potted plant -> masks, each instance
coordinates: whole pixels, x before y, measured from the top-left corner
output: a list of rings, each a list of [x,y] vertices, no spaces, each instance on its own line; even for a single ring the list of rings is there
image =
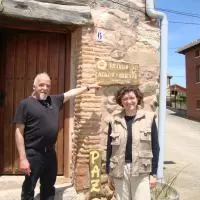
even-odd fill
[[[179,194],[176,190],[175,188],[174,188],[170,185],[166,183],[158,183],[156,187],[153,190],[152,188],[151,195],[151,200],[179,200]]]
[[[166,178],[166,181],[164,182],[158,182],[156,186],[156,187],[151,190],[151,200],[179,200],[180,198],[180,196],[178,192],[174,187],[175,182],[178,176],[181,172],[183,169],[176,174],[170,177]]]

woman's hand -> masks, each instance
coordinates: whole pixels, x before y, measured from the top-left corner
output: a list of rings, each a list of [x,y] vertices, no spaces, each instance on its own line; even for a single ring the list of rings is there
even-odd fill
[[[108,175],[108,185],[111,190],[114,190],[115,189],[114,184],[114,178],[112,176]]]
[[[154,188],[156,186],[157,180],[156,176],[150,175],[149,178],[149,182],[150,188]]]

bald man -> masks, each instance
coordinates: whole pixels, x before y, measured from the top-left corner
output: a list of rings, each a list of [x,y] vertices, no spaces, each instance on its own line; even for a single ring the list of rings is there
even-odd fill
[[[40,200],[53,200],[55,195],[55,189],[54,185],[56,180],[57,170],[57,159],[55,149],[54,147],[56,142],[59,126],[59,112],[65,102],[71,98],[76,96],[91,89],[97,89],[101,87],[97,84],[93,84],[70,90],[62,94],[56,95],[50,95],[51,83],[50,76],[46,73],[41,73],[35,76],[33,87],[33,92],[31,96],[21,101],[16,111],[14,118],[14,122],[16,125],[15,138],[19,156],[19,163],[20,169],[25,175],[25,179],[22,186],[21,200],[34,200],[34,192],[37,181],[40,179]]]

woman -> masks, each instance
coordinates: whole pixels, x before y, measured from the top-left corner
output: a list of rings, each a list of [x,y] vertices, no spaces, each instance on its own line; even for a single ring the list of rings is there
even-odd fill
[[[157,129],[154,113],[147,112],[142,109],[143,101],[143,95],[138,88],[128,85],[120,88],[116,95],[116,102],[123,107],[123,111],[118,115],[113,117],[113,120],[109,124],[107,147],[107,154],[106,169],[108,176],[109,186],[115,188],[115,195],[117,200],[150,200],[150,188],[155,187],[159,153],[159,149]]]

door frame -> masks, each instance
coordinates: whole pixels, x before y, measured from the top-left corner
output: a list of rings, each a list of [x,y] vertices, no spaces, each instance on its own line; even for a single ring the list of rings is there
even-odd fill
[[[71,72],[71,31],[75,29],[75,27],[71,26],[66,26],[47,23],[48,22],[42,22],[38,23],[37,21],[34,22],[26,21],[18,19],[8,19],[4,20],[4,18],[0,18],[0,28],[22,30],[36,31],[41,32],[60,33],[65,34],[66,40],[66,46],[65,44],[66,50],[65,62],[64,73],[65,73],[64,78],[64,90],[66,91],[70,89],[71,84],[70,80]],[[70,106],[73,104],[67,103],[64,107],[63,113],[64,117],[63,118],[64,142],[63,163],[64,163],[63,170],[63,174],[66,178],[70,176],[70,161],[71,157],[70,153],[71,143],[71,133],[69,133],[69,129],[70,125],[69,123],[69,119],[71,116],[70,110]],[[4,165],[3,160],[2,151],[3,153],[3,140],[0,136],[0,173],[2,173],[3,165]],[[5,82],[4,80],[0,80],[1,85],[5,86]]]
[[[3,148],[3,138],[2,136],[1,138],[2,134],[0,134],[0,172],[4,171],[3,170],[4,162],[3,164],[4,159]],[[3,79],[4,69],[2,66],[0,69],[0,91],[3,90],[4,90],[5,86],[5,81]],[[3,109],[0,104],[0,123],[3,123],[4,110],[4,106]],[[0,133],[3,133],[3,130],[4,128],[2,124],[0,127]],[[0,64],[1,66],[4,65],[3,61],[5,60],[1,59],[0,60]],[[4,56],[4,52],[0,52],[0,57],[3,56]],[[1,34],[0,36],[1,38]]]

